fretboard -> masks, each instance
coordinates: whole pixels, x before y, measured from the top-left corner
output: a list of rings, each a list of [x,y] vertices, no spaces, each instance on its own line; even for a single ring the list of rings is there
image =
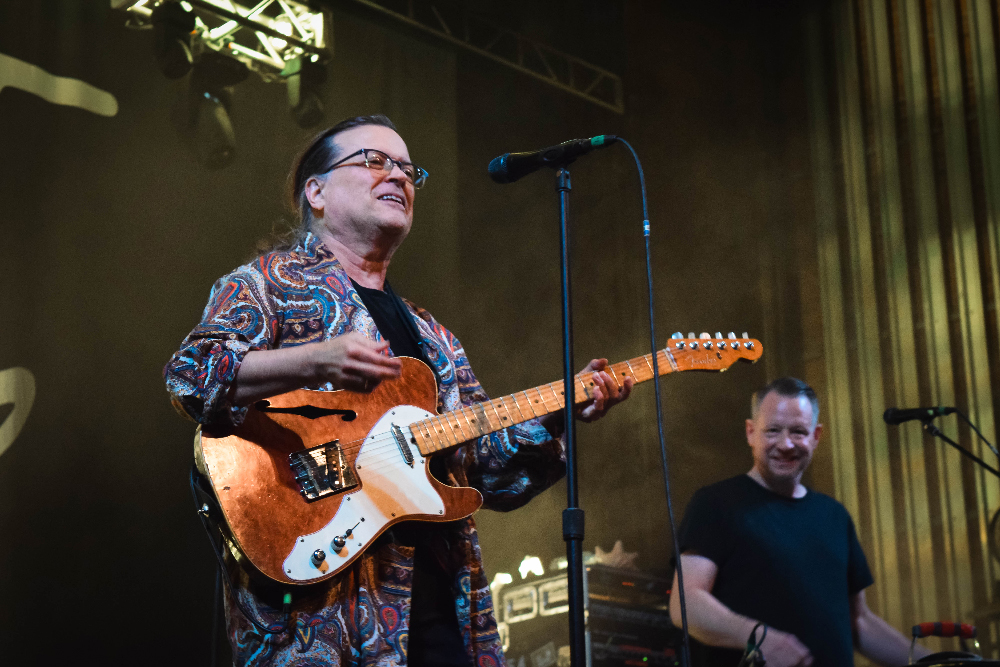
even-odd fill
[[[420,452],[426,456],[505,428],[561,410],[565,407],[564,381],[560,380],[523,391],[466,407],[411,424],[411,431]],[[605,369],[620,388],[628,376],[638,383],[653,379],[652,354],[646,355],[611,365]],[[583,403],[593,398],[593,371],[576,375],[574,397],[575,403]],[[673,358],[661,350],[657,354],[657,365],[661,375],[678,370]]]

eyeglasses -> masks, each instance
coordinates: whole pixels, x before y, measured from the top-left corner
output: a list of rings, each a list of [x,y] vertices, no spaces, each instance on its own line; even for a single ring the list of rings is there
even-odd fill
[[[396,160],[380,150],[362,148],[330,166],[324,173],[343,165],[349,160],[359,155],[364,156],[365,161],[364,165],[370,169],[383,171],[387,174],[392,172],[394,166],[398,166],[410,183],[417,189],[421,188],[429,175],[427,171],[411,163]],[[360,164],[345,166],[361,166]]]

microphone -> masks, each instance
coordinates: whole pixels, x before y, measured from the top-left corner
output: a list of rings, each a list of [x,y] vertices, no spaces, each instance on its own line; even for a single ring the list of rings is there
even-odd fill
[[[933,418],[952,414],[956,412],[955,407],[932,407],[930,408],[924,408],[904,409],[890,408],[885,411],[883,415],[884,421],[890,425],[896,425],[913,420],[928,420]]]
[[[491,179],[500,184],[512,183],[524,176],[533,172],[544,166],[556,168],[564,166],[572,162],[577,158],[597,148],[603,148],[617,141],[616,135],[598,135],[589,139],[577,139],[546,148],[529,152],[507,153],[491,160],[488,169]]]

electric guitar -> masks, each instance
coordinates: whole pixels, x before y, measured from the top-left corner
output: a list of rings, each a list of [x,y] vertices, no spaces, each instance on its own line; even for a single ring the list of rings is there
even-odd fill
[[[310,584],[329,579],[352,563],[386,528],[405,520],[444,522],[468,517],[482,505],[482,496],[475,488],[446,486],[429,474],[429,457],[498,430],[564,409],[563,381],[554,382],[443,414],[436,414],[438,394],[434,372],[419,360],[403,357],[401,378],[384,381],[368,394],[340,391],[297,390],[259,401],[250,408],[242,425],[229,433],[199,429],[194,442],[198,469],[208,477],[223,514],[227,536],[254,570],[281,584]],[[656,354],[659,374],[687,371],[724,371],[739,359],[755,362],[763,353],[759,341],[731,334],[683,338],[675,333],[667,347]],[[638,383],[654,378],[651,354],[612,365],[606,370],[620,386],[628,376]],[[575,376],[575,402],[590,400],[594,384],[590,372]]]

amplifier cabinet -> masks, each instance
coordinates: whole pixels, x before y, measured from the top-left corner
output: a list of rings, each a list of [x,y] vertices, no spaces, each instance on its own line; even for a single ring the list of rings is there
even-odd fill
[[[680,646],[680,633],[672,624],[669,617],[669,581],[641,573],[594,564],[587,567],[584,585],[587,629],[587,663],[588,667],[677,665]],[[522,583],[502,587],[494,595],[509,667],[559,667],[569,664],[568,601],[567,576],[565,572],[558,575],[543,577],[530,577]]]

